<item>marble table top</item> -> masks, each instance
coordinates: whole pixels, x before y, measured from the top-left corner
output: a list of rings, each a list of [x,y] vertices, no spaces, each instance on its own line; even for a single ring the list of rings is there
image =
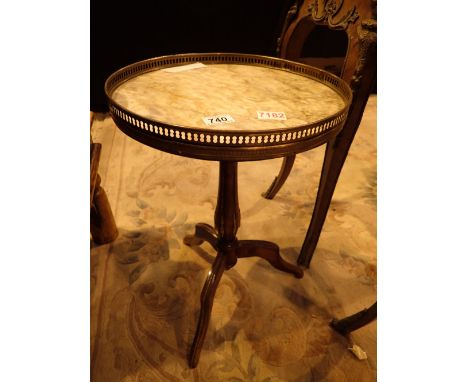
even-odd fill
[[[126,109],[143,117],[173,125],[208,129],[235,130],[264,130],[294,127],[312,123],[328,117],[341,110],[346,105],[341,96],[328,86],[306,76],[279,69],[238,64],[203,64],[199,63],[192,66],[157,70],[141,74],[124,82],[115,89],[112,95],[113,100]],[[219,124],[215,126],[206,125],[205,117],[228,114],[235,122]],[[286,116],[285,120],[270,119],[264,120],[258,118],[258,111],[282,113]]]

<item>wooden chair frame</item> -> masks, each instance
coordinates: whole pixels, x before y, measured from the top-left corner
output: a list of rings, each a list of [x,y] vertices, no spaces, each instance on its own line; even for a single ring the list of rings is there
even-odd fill
[[[287,14],[278,43],[277,51],[281,57],[300,62],[302,48],[308,36],[315,26],[322,25],[334,30],[344,30],[348,38],[348,47],[341,73],[341,78],[349,84],[353,92],[353,99],[346,122],[343,129],[335,139],[330,140],[327,144],[318,191],[311,221],[298,260],[298,264],[309,268],[318,241],[340,173],[359,125],[369,96],[375,85],[376,73],[377,29],[376,12],[377,0],[299,0],[293,4]],[[282,166],[279,173],[268,190],[262,195],[270,200],[274,197],[286,180],[294,164],[295,154],[284,158]]]

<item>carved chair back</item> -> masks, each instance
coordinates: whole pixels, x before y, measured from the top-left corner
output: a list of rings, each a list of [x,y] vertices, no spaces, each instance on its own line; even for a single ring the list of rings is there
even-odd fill
[[[283,58],[308,63],[307,59],[301,56],[302,49],[310,33],[320,24],[332,30],[340,30],[346,33],[348,40],[347,49],[340,75],[351,87],[353,91],[353,103],[350,108],[348,121],[343,130],[357,130],[367,99],[375,84],[376,69],[377,22],[376,12],[377,0],[298,0],[293,3],[286,16],[281,35],[278,40],[277,53]]]

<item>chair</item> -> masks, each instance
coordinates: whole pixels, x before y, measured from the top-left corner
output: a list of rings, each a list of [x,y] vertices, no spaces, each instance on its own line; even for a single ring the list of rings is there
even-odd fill
[[[281,34],[278,40],[277,51],[280,57],[320,66],[325,69],[336,68],[336,60],[328,65],[326,59],[317,61],[319,65],[307,58],[301,57],[301,53],[309,35],[319,26],[334,30],[340,30],[346,33],[348,43],[346,55],[338,73],[350,86],[353,92],[353,100],[348,113],[348,118],[340,134],[333,140],[327,143],[318,191],[312,217],[298,260],[299,265],[309,267],[314,252],[323,226],[336,184],[351,144],[358,128],[369,96],[375,85],[376,75],[377,28],[376,13],[377,0],[296,0],[286,15]],[[272,199],[280,189],[286,180],[294,164],[295,155],[284,157],[283,163],[278,175],[263,196],[268,199]]]
[[[335,330],[341,334],[346,335],[368,324],[373,321],[377,318],[377,301],[371,307],[362,310],[354,314],[349,316],[342,319],[334,319],[330,322],[330,326]]]
[[[99,162],[101,150],[101,144],[97,143],[93,143],[91,138],[90,149],[90,228],[93,241],[97,244],[105,244],[113,241],[118,237],[118,232],[112,212],[108,200],[107,196],[104,190],[100,185],[101,180],[98,171]],[[94,113],[90,113],[90,122],[92,126]]]

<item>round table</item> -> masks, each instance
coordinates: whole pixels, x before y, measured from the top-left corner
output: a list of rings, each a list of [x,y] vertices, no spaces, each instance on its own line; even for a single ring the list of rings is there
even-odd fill
[[[196,367],[207,330],[215,293],[223,272],[236,264],[238,258],[257,256],[267,260],[273,267],[299,278],[303,277],[303,270],[281,258],[279,248],[275,243],[261,240],[237,240],[236,233],[240,225],[240,212],[238,202],[237,165],[238,161],[255,161],[287,156],[308,150],[330,141],[340,132],[346,119],[352,96],[349,86],[339,78],[325,71],[295,62],[264,56],[228,53],[206,53],[165,56],[141,61],[118,70],[107,79],[105,86],[111,116],[118,127],[127,135],[144,144],[169,153],[199,159],[220,161],[218,197],[213,226],[199,222],[195,228],[195,234],[186,236],[183,242],[188,245],[199,245],[206,241],[216,250],[217,254],[201,293],[201,309],[196,332],[189,355],[189,367]]]

